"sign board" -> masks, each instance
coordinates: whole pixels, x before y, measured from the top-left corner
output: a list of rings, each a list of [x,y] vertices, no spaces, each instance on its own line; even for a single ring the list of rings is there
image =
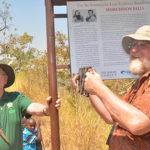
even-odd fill
[[[85,66],[91,66],[101,75],[103,79],[108,79],[131,78],[136,78],[128,71],[129,56],[123,49],[121,43],[123,35],[134,33],[141,26],[150,24],[150,16],[149,18],[150,10],[150,0],[114,0],[112,1],[87,1],[67,2],[68,17],[69,35],[70,49],[71,63],[71,67],[72,73],[78,73],[79,68]]]

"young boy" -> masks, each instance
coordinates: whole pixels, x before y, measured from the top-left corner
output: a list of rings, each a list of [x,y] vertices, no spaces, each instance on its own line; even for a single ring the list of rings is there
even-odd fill
[[[27,119],[25,123],[25,127],[23,131],[23,150],[36,150],[36,144],[37,142],[41,142],[42,139],[40,130],[36,129],[38,130],[35,129],[36,125],[36,121],[32,118],[28,118],[30,119]]]

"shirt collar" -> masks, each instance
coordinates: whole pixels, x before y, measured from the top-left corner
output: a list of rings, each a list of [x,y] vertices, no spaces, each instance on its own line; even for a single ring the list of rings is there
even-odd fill
[[[150,75],[150,71],[149,71],[144,74],[139,78],[139,82],[143,81],[144,79],[149,77]]]
[[[4,89],[4,91],[3,95],[0,99],[1,100],[5,99],[6,95],[7,97],[7,93]]]

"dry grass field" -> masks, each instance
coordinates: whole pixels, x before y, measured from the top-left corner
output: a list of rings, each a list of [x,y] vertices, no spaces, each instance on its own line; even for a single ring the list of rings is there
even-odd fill
[[[61,149],[62,150],[107,150],[108,148],[105,143],[106,143],[107,138],[111,128],[112,127],[108,125],[100,118],[91,105],[88,99],[82,96],[75,92],[66,90],[66,88],[64,87],[59,87],[58,85],[58,93],[61,98],[62,102],[61,108],[59,111],[59,118]],[[17,75],[16,80],[13,86],[8,89],[8,91],[18,91],[23,92],[25,96],[29,97],[33,102],[39,102],[45,105],[46,99],[48,95],[48,88],[47,81],[43,75],[41,74],[35,74],[29,73],[27,74],[21,74]],[[41,122],[41,128],[43,140],[42,145],[43,143],[44,150],[50,150],[51,148],[50,117],[39,117],[33,116],[36,120],[40,120]]]

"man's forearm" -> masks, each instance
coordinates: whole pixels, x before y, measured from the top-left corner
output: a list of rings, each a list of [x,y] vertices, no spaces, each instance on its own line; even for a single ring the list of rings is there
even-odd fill
[[[90,96],[90,100],[92,104],[98,113],[101,117],[101,119],[102,117],[104,121],[109,124],[113,124],[113,121],[111,116],[107,109],[106,109],[104,105],[99,98],[95,95],[90,95],[89,98]]]
[[[47,116],[46,110],[46,106],[38,103],[33,103],[29,105],[26,111],[28,113],[34,115],[43,116]]]
[[[96,94],[101,100],[113,119],[114,120],[119,123],[120,126],[128,130],[128,131],[135,132],[132,130],[136,130],[137,127],[144,126],[143,122],[149,122],[149,120],[147,116],[142,112],[133,106],[123,101],[117,96],[107,87],[104,85],[100,83],[100,84],[98,83],[95,88]],[[144,132],[143,133],[147,131],[140,131],[142,132],[140,133]]]

